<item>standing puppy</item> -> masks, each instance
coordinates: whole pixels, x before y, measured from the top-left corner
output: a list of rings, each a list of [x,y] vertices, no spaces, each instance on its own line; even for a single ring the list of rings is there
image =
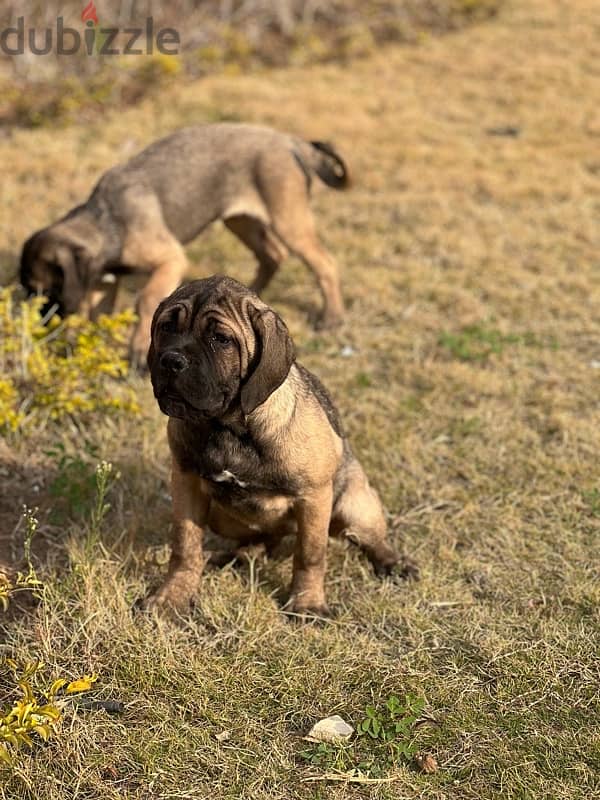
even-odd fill
[[[157,305],[181,283],[188,266],[182,246],[219,218],[257,256],[258,272],[252,287],[258,293],[266,287],[289,250],[300,257],[315,273],[325,302],[320,324],[328,327],[340,323],[344,310],[336,262],[319,243],[308,199],[313,173],[332,188],[345,188],[349,182],[346,165],[330,145],[305,140],[261,126],[225,123],[185,128],[151,145],[127,163],[110,169],[100,180],[88,200],[54,224],[34,234],[23,246],[21,261],[21,282],[30,292],[46,294],[62,315],[81,311],[93,317],[100,313],[111,313],[116,297],[119,275],[130,272],[148,276],[138,300],[139,323],[131,342],[132,361],[144,364],[149,343],[151,319]]]
[[[324,587],[328,535],[344,534],[364,549],[378,574],[388,575],[398,564],[404,577],[416,571],[410,563],[399,565],[400,559],[388,541],[383,508],[342,432],[338,415],[327,393],[316,377],[295,361],[293,342],[282,319],[252,292],[230,278],[215,277],[186,284],[161,303],[154,315],[148,360],[154,392],[162,411],[169,416],[168,437],[172,455],[173,541],[169,573],[162,587],[145,601],[147,607],[167,605],[185,608],[198,587],[203,567],[202,539],[205,526],[238,542],[275,541],[287,533],[297,533],[289,611],[323,616],[328,612]]]

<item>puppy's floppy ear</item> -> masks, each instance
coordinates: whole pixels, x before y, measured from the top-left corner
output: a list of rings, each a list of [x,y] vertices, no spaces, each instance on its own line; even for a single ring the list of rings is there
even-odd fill
[[[247,416],[260,405],[284,382],[295,359],[294,345],[284,322],[272,309],[254,309],[251,313],[251,322],[255,334],[256,346],[253,369],[242,387],[240,397],[242,412]]]
[[[59,245],[56,250],[56,262],[62,271],[63,277],[62,301],[66,314],[76,313],[79,309],[91,282],[90,268],[91,256],[86,247],[65,242]]]
[[[147,354],[146,361],[147,368],[151,371],[155,356],[155,350],[154,343],[157,320],[167,306],[170,298],[167,298],[159,304],[154,313],[151,324],[151,332],[149,349]]]

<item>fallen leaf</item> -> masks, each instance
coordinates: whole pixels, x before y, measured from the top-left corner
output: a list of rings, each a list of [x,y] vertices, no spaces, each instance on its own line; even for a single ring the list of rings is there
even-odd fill
[[[439,768],[436,758],[429,754],[423,754],[417,753],[414,758],[416,764],[422,772],[429,774],[437,772]]]

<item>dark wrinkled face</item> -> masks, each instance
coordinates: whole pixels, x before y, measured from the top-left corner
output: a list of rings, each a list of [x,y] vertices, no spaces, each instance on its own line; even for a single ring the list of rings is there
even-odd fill
[[[79,276],[75,252],[67,243],[56,240],[44,231],[34,235],[24,245],[21,258],[20,280],[29,295],[43,295],[48,298],[48,302],[42,310],[42,314],[46,314],[53,306],[59,315],[63,316],[78,312],[84,293],[83,286]]]
[[[242,377],[242,364],[247,362],[247,345],[241,333],[239,323],[231,319],[219,305],[208,303],[198,309],[190,299],[169,304],[156,315],[153,324],[152,346],[149,364],[154,392],[163,413],[173,417],[193,419],[221,416],[239,393]]]
[[[159,306],[153,318],[151,344],[148,356],[148,364],[155,396],[162,411],[169,416],[194,421],[219,418],[237,404],[246,415],[263,402],[284,381],[293,360],[293,346],[284,323],[254,295],[240,284],[229,279],[215,277],[190,284],[176,291]]]

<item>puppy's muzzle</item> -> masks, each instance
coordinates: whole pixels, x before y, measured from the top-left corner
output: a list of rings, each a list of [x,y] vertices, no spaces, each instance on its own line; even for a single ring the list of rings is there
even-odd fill
[[[174,374],[181,373],[189,367],[189,362],[186,356],[181,352],[174,350],[170,350],[163,353],[160,358],[160,366],[164,369]]]

